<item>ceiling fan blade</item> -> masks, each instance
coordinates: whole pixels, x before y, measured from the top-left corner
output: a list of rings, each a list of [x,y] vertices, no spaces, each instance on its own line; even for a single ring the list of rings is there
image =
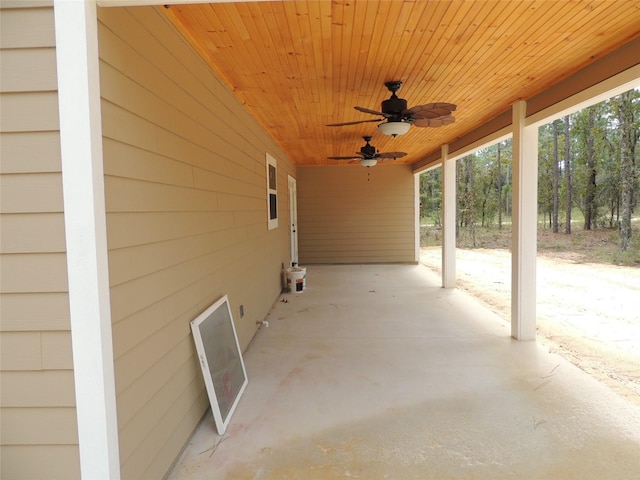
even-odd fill
[[[405,152],[383,152],[385,153],[380,153],[376,154],[376,158],[381,159],[394,159],[403,157],[407,155],[407,153]]]
[[[328,126],[334,127],[338,126],[343,126],[359,124],[363,123],[374,122],[379,122],[382,120],[378,119],[374,119],[372,120],[366,120],[349,122],[330,124],[325,125]]]
[[[382,112],[381,112],[363,107],[356,106],[353,108],[361,112],[365,113],[374,114],[372,115],[387,116]]]
[[[451,115],[441,116],[443,117],[433,118],[417,118],[412,124],[418,127],[430,127],[435,128],[450,124],[455,122],[455,118]]]
[[[359,160],[363,158],[364,157],[358,156],[337,156],[333,157],[327,157],[328,159],[333,160]]]
[[[428,118],[436,118],[450,115],[458,107],[454,104],[441,102],[436,103],[431,103],[423,105],[418,105],[404,111],[402,115],[409,115],[415,119]]]

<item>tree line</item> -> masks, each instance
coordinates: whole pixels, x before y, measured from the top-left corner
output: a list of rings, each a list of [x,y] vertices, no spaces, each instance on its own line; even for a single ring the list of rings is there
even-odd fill
[[[572,220],[572,213],[579,211],[583,220],[581,229],[614,228],[619,230],[620,248],[623,252],[629,248],[633,233],[632,219],[640,198],[639,178],[640,158],[640,89],[634,89],[542,126],[539,131],[538,176],[538,212],[542,219],[542,227],[570,234],[575,224]],[[495,225],[500,229],[511,217],[512,167],[512,144],[510,138],[456,161],[457,207],[455,227],[468,229],[473,237],[476,226],[489,227]],[[440,227],[441,220],[442,184],[441,167],[421,174],[420,182],[421,217]]]

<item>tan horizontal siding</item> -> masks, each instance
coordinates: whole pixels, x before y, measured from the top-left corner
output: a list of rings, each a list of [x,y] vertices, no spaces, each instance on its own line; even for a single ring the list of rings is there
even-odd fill
[[[145,182],[117,177],[105,177],[105,188],[108,193],[106,197],[107,211],[112,212],[151,212],[214,211],[218,210],[217,205],[217,193],[208,191],[185,187],[181,185],[173,185]]]
[[[307,167],[298,169],[299,255],[301,263],[354,263],[415,262],[415,231],[414,178],[408,166],[378,166],[370,171],[360,167],[349,168],[331,167]]]
[[[67,292],[21,292],[12,294],[3,292],[0,296],[0,327],[2,331],[22,331],[26,332],[42,330],[69,330],[70,326],[69,319],[69,304]]]
[[[7,371],[52,370],[68,369],[72,368],[71,340],[69,332],[45,331],[21,332],[14,332],[2,331],[0,335],[0,360],[3,370]]]
[[[57,172],[61,171],[59,135],[57,131],[43,132],[26,131],[28,132],[0,132],[0,173],[32,173]]]
[[[195,373],[190,364],[190,356],[184,356],[181,363],[177,359],[169,365],[171,369],[167,372],[158,371],[156,375],[163,374],[162,382],[154,382],[150,385],[163,385],[160,389],[156,391],[155,395],[143,404],[139,404],[133,415],[127,416],[118,422],[123,424],[121,448],[123,452],[134,452],[145,441],[148,431],[156,427],[158,420],[158,415],[162,416],[184,395],[192,396],[200,394],[199,382],[200,378]],[[122,461],[126,462],[126,457]]]
[[[35,445],[3,446],[2,457],[2,479],[36,479],[59,480],[80,479],[79,453],[77,445],[54,444],[56,445]]]
[[[8,410],[3,414],[2,423],[2,443],[14,445],[53,445],[57,444],[70,445],[77,444],[78,440],[76,421],[76,413],[74,408],[58,407],[60,408],[42,408],[38,409],[24,408],[13,408]],[[41,428],[45,426],[50,428]]]
[[[0,7],[0,323],[0,397],[2,425],[2,460],[0,464],[0,478],[39,478],[72,480],[80,477],[68,295],[58,113],[56,54],[52,1],[3,1]]]
[[[225,230],[235,225],[235,212],[215,212],[209,211],[197,212],[164,212],[120,212],[107,214],[107,230],[109,248],[114,250],[120,248],[165,241],[206,234],[210,233],[212,224],[221,230]],[[134,224],[137,228],[130,228]]]
[[[66,270],[66,255],[62,253],[32,253],[28,254],[3,254],[0,258],[0,269],[2,273],[0,277],[0,290],[7,293],[15,293],[66,292],[68,288]]]
[[[201,388],[198,381],[202,376],[188,364],[192,360],[190,338],[184,336],[176,345],[161,361],[146,369],[137,381],[128,385],[119,392],[119,396],[122,406],[119,410],[118,421],[120,427],[124,429],[130,428],[130,424],[137,422],[136,418],[149,403],[153,402],[157,405],[163,404],[165,395],[181,394],[186,390],[195,388],[198,392]],[[150,396],[145,392],[150,388],[155,392],[164,392],[164,395],[160,394]],[[170,393],[165,389],[170,388],[173,384],[182,386]],[[133,436],[146,435],[146,428],[134,433]],[[159,408],[167,408],[168,403]],[[167,380],[173,378],[173,383]],[[146,412],[146,416],[153,412]],[[195,387],[192,383],[196,383]]]
[[[57,92],[39,91],[34,92],[6,93],[0,93],[0,103],[2,106],[0,113],[0,129],[4,132],[45,131],[54,131],[59,129],[58,106]]]
[[[245,349],[257,329],[255,321],[263,319],[279,294],[281,265],[289,261],[287,174],[296,173],[293,165],[159,12],[156,8],[100,9],[99,34],[107,235],[121,467],[123,478],[162,478],[209,404],[194,348],[189,322],[222,295],[228,294],[241,347]],[[267,152],[277,157],[280,228],[268,231],[265,166]],[[244,319],[239,317],[239,306],[244,305]]]
[[[3,174],[0,178],[0,213],[31,213],[54,212],[63,212],[63,201],[61,177],[60,173],[32,173],[28,174]]]
[[[45,47],[55,47],[55,32],[52,12],[52,8],[28,8],[35,6],[33,1],[14,1],[11,5],[3,3],[0,13],[0,42],[2,49]],[[35,2],[36,6],[40,6],[43,2]],[[53,6],[51,1],[48,6]]]
[[[166,442],[158,448],[157,445],[153,445],[150,449],[149,461],[144,472],[139,478],[154,480],[153,479],[163,478],[170,466],[169,461],[174,459],[176,451],[182,451],[184,444],[184,438],[188,438],[192,432],[192,425],[197,424],[202,417],[202,411],[203,405],[208,405],[208,400],[206,396],[206,392],[199,390],[199,395],[195,396],[195,390],[188,389],[183,392],[185,398],[191,400],[195,399],[190,405],[186,400],[180,403],[180,410],[184,412],[181,417],[176,416],[171,418],[172,423],[169,425],[162,425],[163,429],[169,429],[174,433],[167,438]],[[123,470],[123,478],[130,478],[127,475],[128,470]],[[198,389],[198,382],[194,382],[193,389]]]
[[[189,165],[151,151],[146,150],[105,138],[103,142],[103,155],[110,160],[105,165],[104,175],[115,177],[123,177],[131,179],[148,181],[156,183],[189,186],[193,185],[193,168]]]
[[[130,280],[159,272],[166,272],[170,275],[178,274],[174,269],[184,263],[192,261],[205,261],[212,252],[219,251],[234,245],[246,238],[246,231],[240,227],[219,231],[149,244],[113,250],[109,256],[110,274],[110,281],[112,286],[118,285]]]
[[[7,49],[0,50],[0,64],[2,68],[0,72],[0,80],[3,92],[16,92],[57,90],[56,59],[54,48],[32,48],[28,49]]]
[[[0,379],[2,383],[2,389],[0,396],[4,408],[13,407],[39,407],[43,408],[58,407],[74,407],[75,401],[73,382],[73,372],[66,370],[58,370],[42,371],[34,370],[29,372],[19,371],[2,371]]]
[[[65,242],[64,220],[63,213],[53,213],[11,214],[0,214],[0,222],[3,226],[0,230],[0,253],[8,253],[48,252],[46,253],[62,252],[66,251]],[[43,235],[44,230],[47,234]]]
[[[189,437],[192,432],[192,425],[197,424],[202,417],[203,406],[207,404],[206,394],[201,390],[191,389],[185,389],[168,412],[157,420],[151,434],[144,439],[135,450],[130,461],[123,462],[121,472],[123,479],[134,479],[138,478],[151,480],[163,477],[171,467],[177,451],[181,451],[184,446],[184,439]],[[158,437],[162,438],[163,442],[159,446]],[[168,430],[172,435],[165,435]],[[198,393],[194,400],[196,392]]]

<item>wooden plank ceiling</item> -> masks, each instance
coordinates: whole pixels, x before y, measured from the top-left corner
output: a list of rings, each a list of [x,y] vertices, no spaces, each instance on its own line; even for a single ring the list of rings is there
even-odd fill
[[[403,151],[409,154],[394,163],[413,163],[510,108],[513,102],[533,96],[640,35],[640,2],[636,0],[525,0],[521,1],[429,0],[300,0],[288,1],[172,5],[161,9],[297,165],[348,164],[343,161],[329,161],[328,156],[352,156],[364,143],[362,136],[373,135],[372,143],[380,152]],[[408,133],[395,138],[376,132],[377,122],[329,128],[326,124],[375,119],[379,117],[353,109],[354,105],[381,111],[381,102],[391,95],[383,83],[394,79],[404,82],[397,96],[406,99],[409,107],[434,102],[456,103],[455,123],[437,128],[411,127]]]

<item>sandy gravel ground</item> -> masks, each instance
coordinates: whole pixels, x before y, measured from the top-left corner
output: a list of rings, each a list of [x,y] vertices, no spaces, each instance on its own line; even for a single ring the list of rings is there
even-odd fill
[[[596,264],[578,263],[569,256],[557,257],[538,255],[537,268],[537,317],[538,341],[543,342],[550,350],[562,354],[569,360],[640,407],[640,268]],[[507,250],[471,249],[457,249],[456,257],[457,285],[475,296],[509,323],[510,311],[511,253]],[[421,262],[439,274],[441,269],[441,247],[422,248]]]

